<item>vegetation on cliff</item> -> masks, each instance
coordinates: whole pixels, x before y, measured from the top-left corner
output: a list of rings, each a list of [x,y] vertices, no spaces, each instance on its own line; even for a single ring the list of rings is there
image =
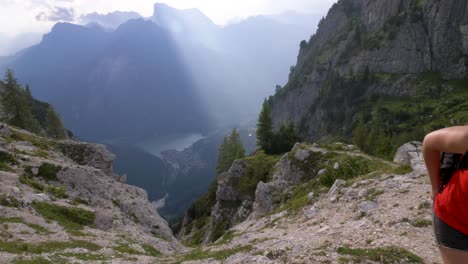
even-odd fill
[[[466,12],[451,16],[435,15],[424,8],[428,1],[412,0],[406,4],[398,6],[393,0],[387,4],[393,8],[383,10],[382,3],[364,6],[355,1],[341,0],[333,6],[326,18],[321,21],[317,33],[307,41],[301,41],[297,64],[291,70],[288,83],[276,92],[268,101],[273,117],[273,124],[278,127],[284,121],[293,121],[299,135],[308,140],[337,140],[355,144],[368,153],[379,157],[392,158],[398,146],[411,140],[421,140],[424,135],[432,130],[451,125],[464,124],[468,122],[468,113],[465,102],[468,94],[468,59],[466,48],[467,35],[458,29],[458,24],[462,24]],[[440,30],[434,26],[446,23],[457,24],[456,30]],[[370,12],[382,12],[382,16],[374,20],[366,18]],[[451,43],[433,42],[436,35],[440,38],[453,39]],[[449,8],[455,4],[450,2],[442,8]]]
[[[27,84],[25,89],[22,87],[14,75],[13,71],[8,69],[5,74],[4,85],[1,95],[2,117],[3,121],[7,123],[34,133],[43,134],[55,139],[63,139],[67,137],[66,131],[58,115],[52,106],[46,103],[40,102],[32,97],[30,88]]]
[[[300,140],[298,136],[292,123],[287,123],[289,125],[281,124],[278,131],[274,131],[274,130],[269,103],[266,99],[262,106],[261,112],[260,112],[257,125],[257,145],[264,150],[267,154],[278,154],[288,152],[292,148],[294,144]]]

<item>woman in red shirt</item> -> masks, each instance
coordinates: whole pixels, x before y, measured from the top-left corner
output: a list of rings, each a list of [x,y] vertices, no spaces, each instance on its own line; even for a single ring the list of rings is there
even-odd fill
[[[468,150],[468,126],[458,126],[441,129],[428,134],[424,139],[423,146],[423,155],[431,182],[432,192],[432,198],[434,202],[434,228],[435,236],[440,252],[445,264],[455,264],[468,263],[468,169],[457,169],[448,183],[443,188],[440,188],[441,183],[440,170],[440,158],[442,152],[465,154]]]

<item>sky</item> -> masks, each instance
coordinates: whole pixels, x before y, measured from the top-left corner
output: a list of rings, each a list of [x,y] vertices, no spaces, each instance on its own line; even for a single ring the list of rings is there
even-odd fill
[[[134,11],[145,17],[151,16],[153,12],[153,6],[155,2],[165,3],[173,7],[181,9],[190,8],[198,8],[206,15],[212,19],[216,24],[223,25],[250,16],[262,14],[273,14],[291,10],[307,13],[321,14],[325,15],[327,11],[336,0],[0,0],[0,36],[14,37],[21,34],[30,33],[47,33],[55,23],[62,21],[76,23],[81,15],[94,12],[103,13],[107,13],[115,11]]]

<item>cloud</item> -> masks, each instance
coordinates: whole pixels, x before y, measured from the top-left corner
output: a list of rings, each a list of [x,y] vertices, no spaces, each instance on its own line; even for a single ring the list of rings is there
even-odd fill
[[[35,17],[37,21],[50,21],[54,22],[61,21],[68,21],[66,22],[74,21],[75,17],[75,12],[73,8],[58,7],[56,6],[49,10],[50,11],[44,12],[45,11],[38,13]]]

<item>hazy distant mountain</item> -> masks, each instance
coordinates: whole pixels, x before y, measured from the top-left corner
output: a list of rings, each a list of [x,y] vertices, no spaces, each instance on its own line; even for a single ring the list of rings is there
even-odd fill
[[[13,37],[0,33],[0,56],[4,56],[13,55],[21,50],[31,46],[37,44],[41,41],[42,35],[41,33],[34,33],[25,33],[19,34]]]
[[[91,13],[80,16],[79,20],[81,24],[85,25],[94,24],[102,25],[101,26],[106,29],[115,29],[122,24],[132,19],[136,19],[143,18],[138,13],[134,12],[127,12],[115,11],[115,12],[104,14],[100,14],[96,12]]]
[[[156,134],[179,133],[190,131],[204,131],[209,125],[209,117],[205,113],[195,93],[190,77],[186,72],[185,67],[176,48],[167,32],[149,21],[139,20],[132,20],[120,26],[115,32],[105,32],[99,29],[63,23],[57,24],[49,34],[45,35],[42,42],[14,59],[9,65],[17,72],[18,77],[34,87],[33,94],[40,98],[46,98],[54,104],[60,112],[66,125],[82,138],[99,140],[121,138],[138,138],[151,136]]]
[[[117,153],[128,153],[116,161],[119,172],[127,172],[129,181],[148,189],[152,198],[160,198],[167,192],[169,196],[166,207],[161,210],[165,215],[174,216],[180,213],[198,196],[203,193],[213,178],[218,145],[224,134],[219,134],[216,140],[211,139],[203,140],[185,152],[167,152],[171,159],[183,162],[187,153],[200,157],[200,162],[186,164],[185,170],[172,170],[155,158],[152,166],[139,166],[139,160],[153,160],[146,154],[126,147],[148,138],[187,133],[206,134],[218,128],[230,129],[243,121],[255,119],[263,98],[273,93],[276,85],[285,83],[291,66],[295,63],[300,41],[309,38],[314,31],[319,18],[315,16],[305,19],[303,14],[288,13],[277,16],[257,16],[238,23],[220,27],[196,9],[180,10],[156,3],[154,14],[150,19],[132,19],[122,24],[113,31],[106,30],[99,22],[86,26],[58,23],[41,43],[28,49],[3,64],[15,70],[19,78],[33,87],[33,94],[39,98],[53,103],[61,114],[66,126],[80,138],[114,144]],[[153,187],[167,178],[168,174],[173,175],[172,183],[162,188]],[[197,164],[204,164],[201,169]]]
[[[97,140],[124,139],[171,133],[198,132],[209,130],[210,117],[214,117],[217,123],[228,125],[255,116],[262,99],[272,93],[276,85],[285,83],[290,66],[294,64],[300,40],[307,39],[316,25],[298,25],[299,19],[294,19],[294,13],[280,15],[283,20],[289,16],[294,23],[288,24],[270,16],[258,16],[223,28],[218,26],[197,9],[179,10],[157,3],[151,21],[129,20],[110,33],[97,26],[86,27],[61,23],[56,25],[40,44],[15,57],[7,66],[12,67],[20,78],[35,86],[34,94],[57,105],[67,126],[84,138]],[[139,15],[135,13],[116,12],[105,15],[87,14],[86,19],[94,19],[96,23],[116,23]],[[311,16],[311,22],[319,17]]]

